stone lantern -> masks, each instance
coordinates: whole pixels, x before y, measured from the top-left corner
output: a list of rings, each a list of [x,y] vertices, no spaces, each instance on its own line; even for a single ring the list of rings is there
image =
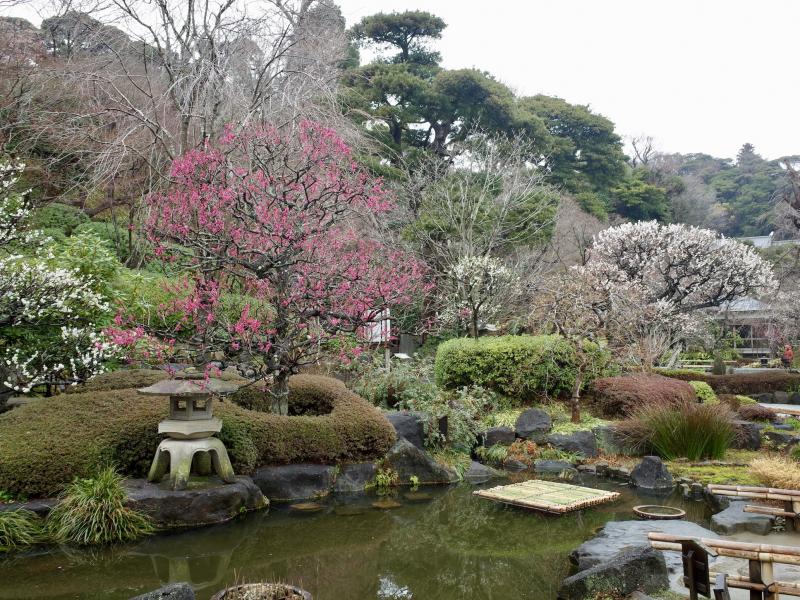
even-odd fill
[[[222,441],[212,436],[221,430],[222,422],[213,416],[212,405],[214,395],[233,393],[239,385],[212,378],[206,379],[202,374],[192,375],[185,374],[177,378],[164,380],[137,391],[142,394],[162,396],[169,396],[170,410],[169,418],[159,422],[158,432],[168,435],[159,445],[148,475],[148,481],[159,483],[168,472],[172,490],[186,489],[194,455],[199,452],[209,452],[214,472],[226,483],[234,483],[234,472],[226,449]]]

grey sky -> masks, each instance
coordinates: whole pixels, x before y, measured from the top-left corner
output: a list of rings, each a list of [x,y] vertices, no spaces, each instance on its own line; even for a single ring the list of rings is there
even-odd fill
[[[615,122],[621,135],[652,134],[660,151],[701,152],[732,158],[742,143],[750,141],[767,159],[800,152],[800,70],[797,65],[800,24],[800,0],[488,0],[338,0],[349,25],[368,14],[422,8],[442,17],[449,24],[438,46],[447,68],[473,67],[488,71],[521,94],[542,93],[559,96],[571,102],[587,104]]]
[[[731,158],[744,142],[751,142],[767,159],[800,152],[800,70],[797,65],[800,24],[800,0],[436,0],[338,0],[349,25],[368,14],[423,8],[440,16],[449,24],[438,46],[447,68],[473,67],[488,71],[521,94],[542,93],[559,96],[571,102],[587,104],[616,123],[618,132],[624,136],[646,134],[654,137],[659,151],[700,152]],[[39,20],[28,4],[0,11]]]

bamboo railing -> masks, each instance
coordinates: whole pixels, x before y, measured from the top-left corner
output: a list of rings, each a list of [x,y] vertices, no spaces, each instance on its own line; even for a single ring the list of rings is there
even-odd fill
[[[765,544],[760,544],[705,538],[691,538],[655,532],[649,532],[648,538],[652,547],[661,550],[683,552],[682,542],[695,541],[717,555],[744,559],[749,561],[749,576],[725,575],[726,584],[733,588],[749,590],[751,599],[778,600],[780,594],[800,597],[800,583],[792,582],[776,581],[774,577],[774,563],[800,566],[800,547]],[[718,574],[710,573],[711,578]]]

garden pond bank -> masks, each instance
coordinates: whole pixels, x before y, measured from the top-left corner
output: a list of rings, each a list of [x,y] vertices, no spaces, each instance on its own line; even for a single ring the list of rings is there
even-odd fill
[[[334,495],[324,501],[324,509],[314,513],[301,513],[279,504],[221,525],[155,536],[136,544],[100,550],[49,549],[11,556],[0,561],[0,600],[29,598],[76,599],[127,599],[170,582],[190,581],[200,600],[235,582],[282,581],[293,583],[311,592],[316,600],[382,600],[430,598],[445,600],[472,600],[494,598],[555,599],[560,582],[572,572],[568,554],[593,535],[607,522],[633,519],[632,506],[655,502],[655,498],[615,482],[586,476],[582,484],[622,492],[622,497],[615,503],[555,518],[474,498],[469,485],[398,490],[393,497],[402,507],[382,511],[371,506],[379,498],[372,494]],[[687,510],[687,519],[707,527],[711,514],[706,502],[685,500],[678,492],[656,501]]]

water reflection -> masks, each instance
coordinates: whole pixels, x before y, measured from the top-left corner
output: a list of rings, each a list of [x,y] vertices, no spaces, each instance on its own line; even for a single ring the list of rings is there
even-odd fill
[[[423,490],[431,496],[407,499],[402,492],[393,497],[404,506],[393,510],[377,510],[370,505],[377,499],[369,495],[330,499],[324,511],[303,514],[278,506],[267,513],[253,514],[224,525],[151,538],[138,545],[92,553],[57,550],[21,556],[0,562],[0,599],[35,598],[125,599],[174,581],[190,581],[202,600],[229,584],[262,580],[287,581],[311,591],[316,600],[397,600],[438,598],[442,600],[543,599],[554,598],[559,581],[569,573],[568,553],[609,520],[631,519],[630,507],[646,501],[609,481],[597,485],[623,491],[620,502],[561,517],[550,517],[500,505],[473,497],[469,486]],[[706,523],[708,516],[703,503],[687,503],[676,495],[660,502],[684,508],[691,520]]]

